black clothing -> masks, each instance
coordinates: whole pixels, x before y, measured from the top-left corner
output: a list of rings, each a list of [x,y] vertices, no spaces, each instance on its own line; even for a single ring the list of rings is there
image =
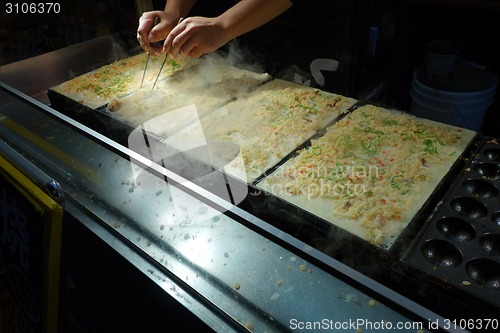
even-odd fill
[[[351,63],[350,14],[351,10],[351,0],[292,0],[293,6],[281,15],[264,25],[237,38],[235,42],[238,49],[242,50],[250,63],[260,63],[266,71],[274,77],[280,77],[291,80],[298,74],[305,80],[311,80],[311,85],[317,85],[313,78],[310,67],[313,60],[318,59],[333,59],[339,61],[339,66],[336,72],[322,72],[325,78],[325,84],[320,88],[340,93],[347,93],[349,82]],[[235,0],[199,0],[189,15],[212,17],[217,16],[235,4]]]

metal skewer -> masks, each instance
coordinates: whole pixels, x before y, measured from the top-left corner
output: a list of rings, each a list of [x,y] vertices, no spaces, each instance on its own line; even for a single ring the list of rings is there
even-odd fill
[[[150,53],[151,52],[147,51],[147,57],[146,61],[142,78],[141,82],[140,89],[142,89],[145,77],[145,76],[148,66],[150,58]],[[157,17],[155,17],[154,21],[154,25],[152,26],[156,26],[159,22],[159,18]]]
[[[166,54],[164,59],[162,63],[159,71],[156,77],[152,87],[151,90],[152,91],[153,91],[155,86],[157,82],[161,72],[167,59],[168,55],[169,54]]]
[[[169,55],[169,54],[170,53],[166,54],[159,71],[153,84],[151,91],[153,91],[154,88],[157,82],[162,70],[167,59]],[[181,17],[178,22],[177,25],[182,22],[183,18],[184,17]]]
[[[147,69],[150,57],[150,53],[148,51],[147,53],[147,57],[145,66],[141,82],[140,89],[142,89],[144,81],[145,76]]]

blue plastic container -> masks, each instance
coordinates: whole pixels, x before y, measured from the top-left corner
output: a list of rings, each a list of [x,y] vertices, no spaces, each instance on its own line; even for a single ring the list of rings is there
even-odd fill
[[[493,102],[498,81],[497,76],[488,71],[482,70],[477,66],[461,64],[454,71],[452,76],[446,83],[439,87],[425,77],[422,69],[415,70],[413,74],[412,87],[410,93],[412,100],[410,111],[414,115],[473,130],[479,131],[482,125],[486,112]]]

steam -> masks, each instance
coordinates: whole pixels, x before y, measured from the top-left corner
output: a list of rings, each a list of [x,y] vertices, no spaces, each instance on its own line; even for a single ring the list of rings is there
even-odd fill
[[[227,51],[224,57],[226,65],[233,66],[246,70],[257,73],[264,73],[265,71],[264,66],[252,53],[249,49],[241,47],[234,41],[228,44]]]

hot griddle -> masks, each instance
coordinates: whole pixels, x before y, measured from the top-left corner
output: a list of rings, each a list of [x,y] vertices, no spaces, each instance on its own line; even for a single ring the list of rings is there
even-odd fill
[[[238,188],[237,193],[247,192],[246,196],[233,202],[243,209],[277,227],[284,232],[291,235],[318,250],[355,268],[359,271],[383,281],[389,280],[394,263],[401,259],[403,253],[416,245],[412,242],[430,216],[433,216],[435,208],[442,200],[448,188],[454,181],[465,165],[467,159],[472,153],[475,142],[471,142],[470,147],[458,158],[448,174],[435,189],[430,198],[399,236],[389,249],[385,249],[370,243],[296,206],[258,188],[258,183],[268,174],[292,157],[300,150],[310,145],[310,140],[320,136],[331,123],[325,125],[317,134],[298,147],[275,166],[267,171],[252,184],[246,184],[239,180],[223,173],[218,169],[208,169],[204,165],[200,168],[210,176],[206,177],[188,177],[197,184],[210,190],[218,191],[218,185],[214,185],[218,180],[223,179],[228,187]],[[48,94],[53,108],[121,144],[127,146],[130,134],[136,129],[121,121],[113,116],[106,105],[92,109],[53,90],[49,89]],[[365,103],[361,102],[351,108],[348,113]]]
[[[193,164],[193,169],[200,169],[213,174],[209,177],[193,177],[191,172],[184,168],[184,175],[188,175],[191,180],[207,189],[217,191],[213,179],[219,179],[224,178],[228,184],[238,184],[238,189],[242,186],[248,186],[248,196],[238,204],[246,210],[327,254],[361,270],[366,267],[366,273],[372,276],[379,275],[383,280],[391,270],[392,264],[401,257],[402,253],[410,246],[411,242],[440,200],[450,182],[464,166],[463,158],[472,153],[467,149],[463,156],[458,158],[450,172],[436,188],[429,200],[398,237],[394,243],[388,250],[370,243],[290,203],[262,190],[257,188],[258,183],[274,170],[291,158],[296,155],[298,151],[309,146],[312,139],[321,136],[337,119],[331,123],[327,124],[311,138],[282,159],[279,163],[266,172],[253,183],[245,185],[239,180],[228,175],[224,175],[220,169],[215,169],[205,165],[194,167],[197,162],[192,161],[189,157],[185,157],[185,165]],[[113,116],[106,105],[98,108],[92,109],[53,90],[49,89],[48,94],[54,108],[119,143],[127,146],[130,134],[136,129],[121,121]],[[347,113],[351,112],[365,103],[357,103]],[[378,262],[374,267],[373,262]]]

